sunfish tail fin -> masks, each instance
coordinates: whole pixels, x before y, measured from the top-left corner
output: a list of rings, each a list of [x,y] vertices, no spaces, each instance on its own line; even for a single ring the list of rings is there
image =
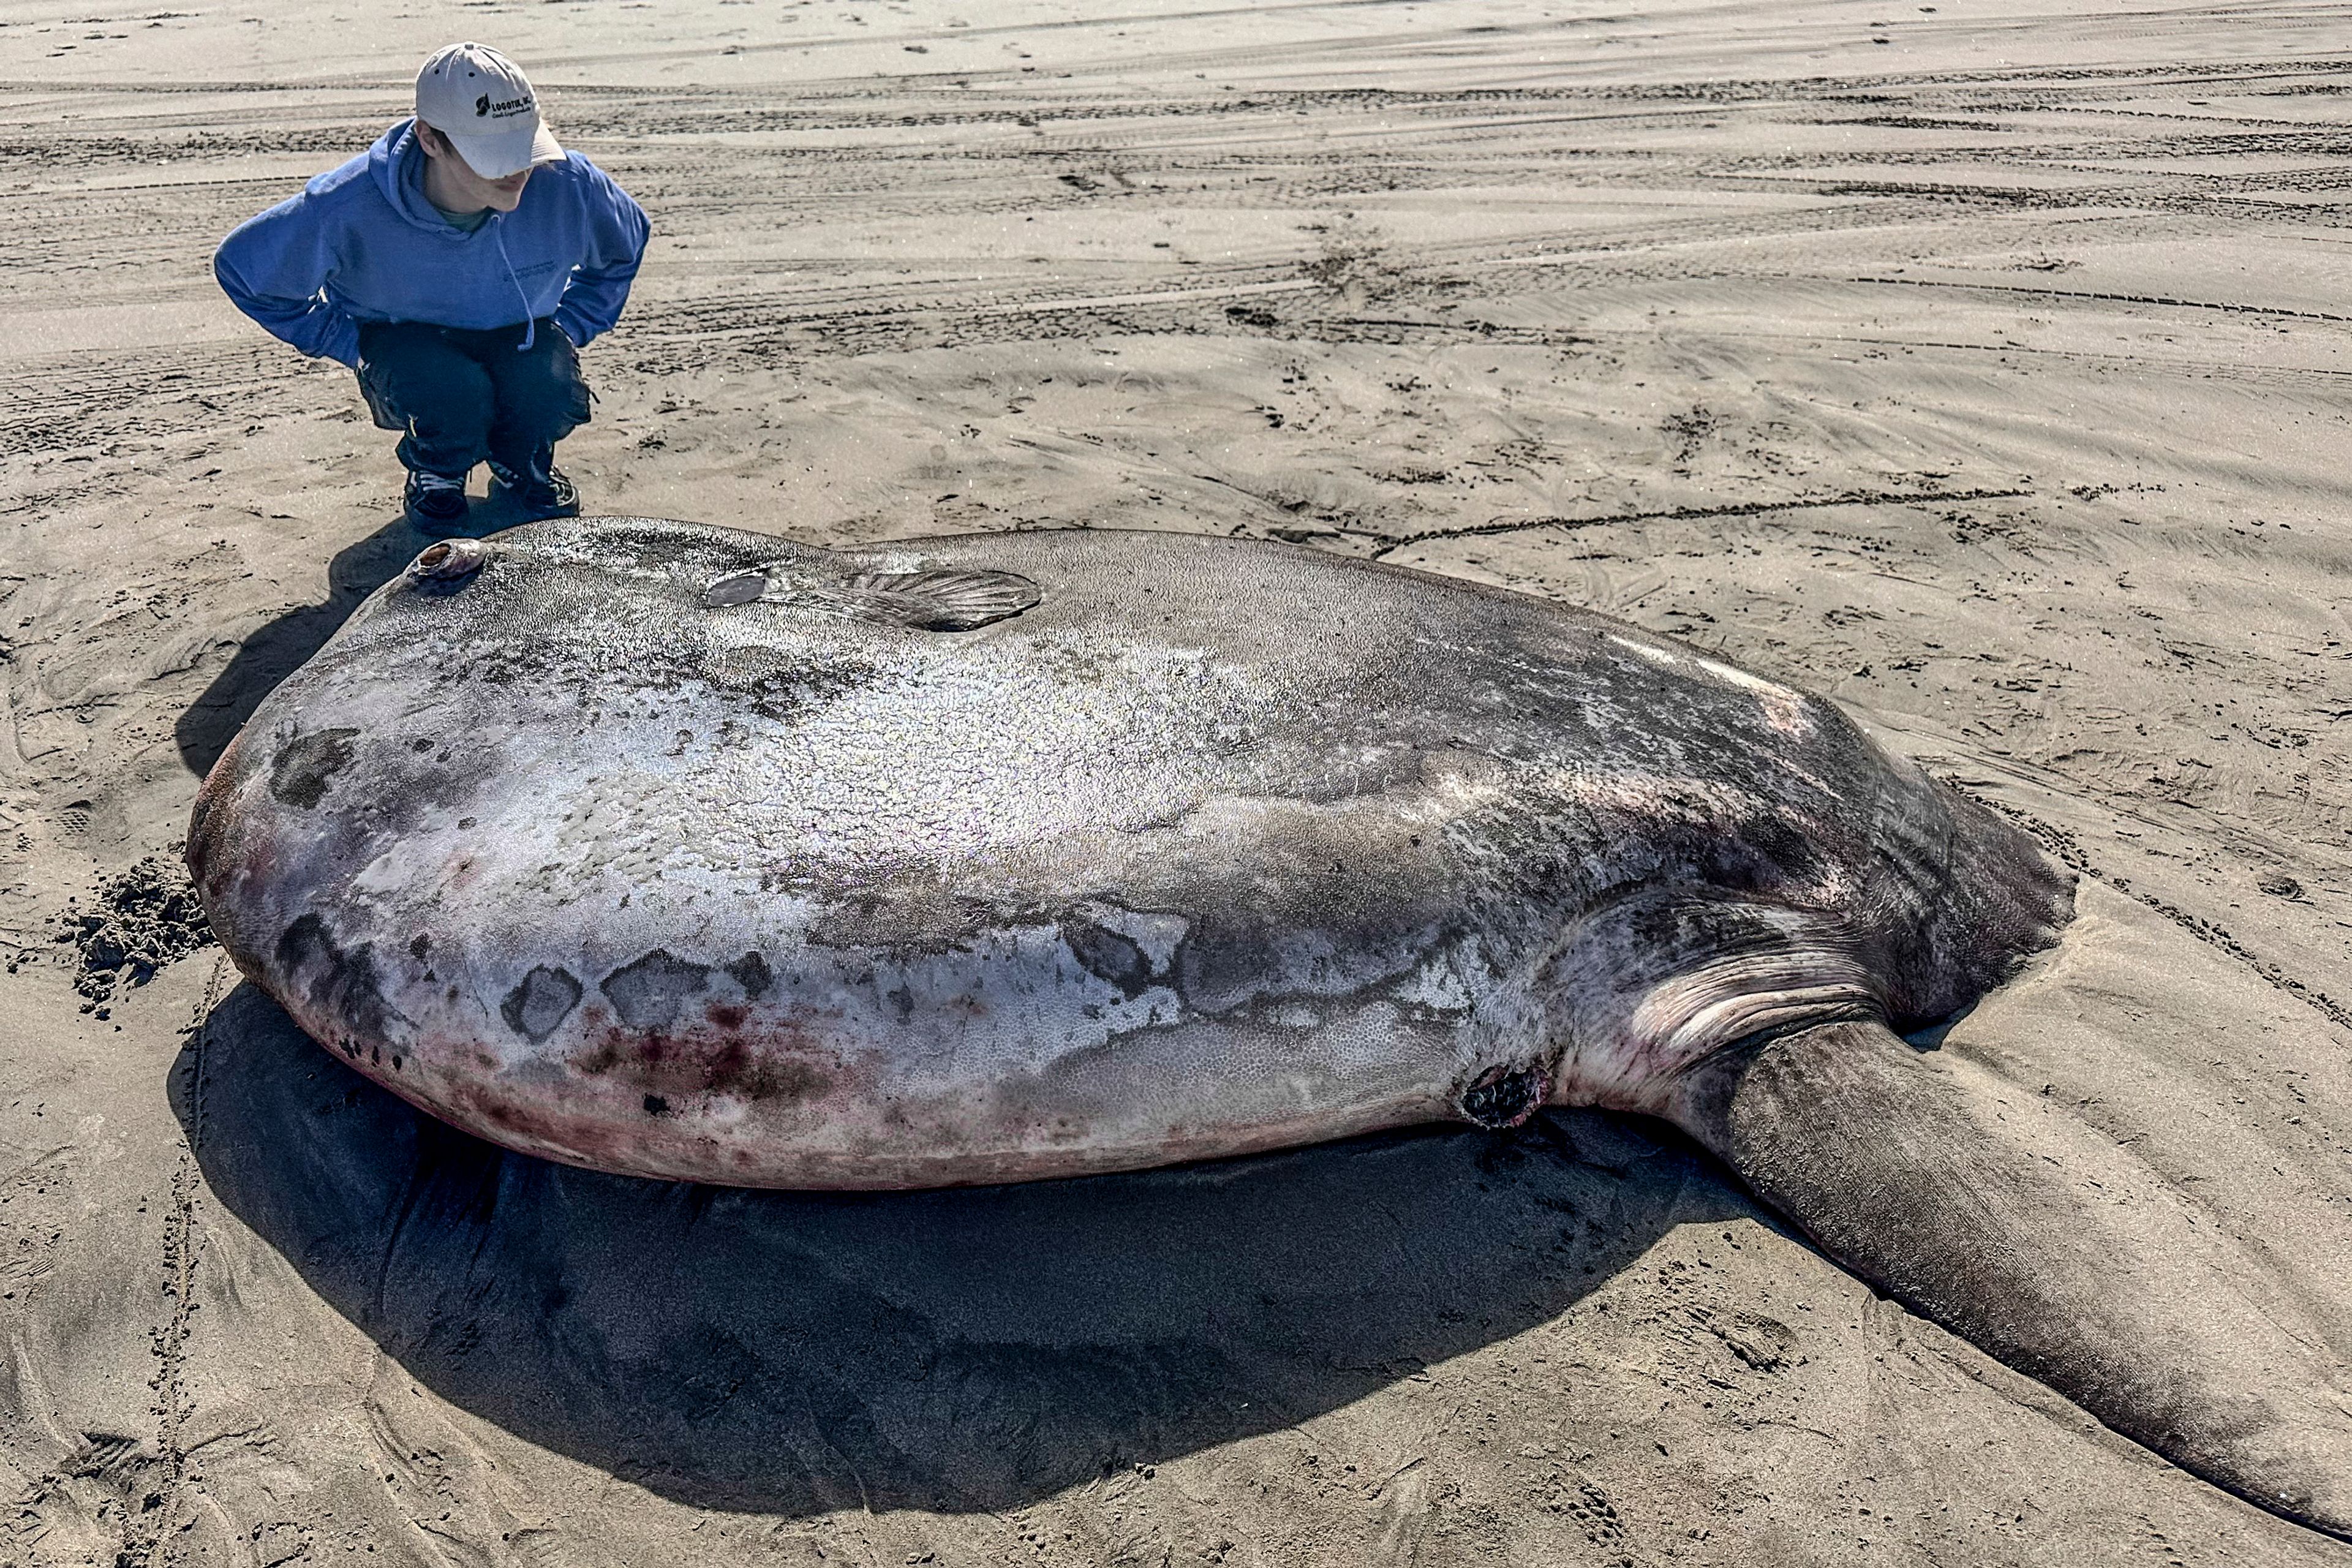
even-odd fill
[[[1696,1068],[1679,1087],[1674,1118],[1832,1257],[1889,1295],[2065,1395],[2103,1422],[2192,1473],[2280,1515],[2341,1538],[2352,1539],[2352,1363],[2297,1304],[2291,1288],[2136,1156],[2054,1103],[2018,1090],[1968,1062],[1930,1058],[1873,1020],[1827,1023],[1734,1048]]]

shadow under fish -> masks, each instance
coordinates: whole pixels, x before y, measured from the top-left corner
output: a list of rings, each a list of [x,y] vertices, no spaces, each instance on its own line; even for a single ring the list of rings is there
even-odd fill
[[[717,1188],[584,1172],[500,1150],[427,1118],[320,1052],[267,996],[244,984],[217,1005],[172,1085],[211,1192],[286,1258],[318,1293],[439,1394],[521,1436],[689,1504],[803,1516],[861,1505],[967,1512],[1020,1507],[1129,1465],[1156,1463],[1337,1410],[1415,1372],[1554,1319],[1634,1261],[1674,1226],[1753,1214],[1708,1175],[1703,1155],[1597,1113],[1555,1112],[1513,1133],[1404,1131],[1244,1160],[1061,1183],[909,1194],[802,1194]]]

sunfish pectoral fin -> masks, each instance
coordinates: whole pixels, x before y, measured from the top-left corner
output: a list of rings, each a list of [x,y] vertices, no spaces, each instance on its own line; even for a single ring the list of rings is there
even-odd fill
[[[864,572],[850,578],[846,584],[867,612],[921,629],[938,631],[968,631],[1024,613],[1041,602],[1036,584],[1015,574],[992,570],[936,568],[905,572]]]
[[[2018,1090],[1966,1061],[1931,1060],[1875,1021],[1837,1021],[1736,1047],[1696,1067],[1678,1086],[1672,1116],[1833,1258],[1893,1297],[2063,1394],[2105,1423],[2196,1475],[2295,1521],[2352,1540],[2352,1365],[2278,1278],[2139,1159],[2055,1104]]]

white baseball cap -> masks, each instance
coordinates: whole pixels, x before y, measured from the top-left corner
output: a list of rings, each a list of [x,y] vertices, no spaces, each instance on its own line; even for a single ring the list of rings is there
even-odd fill
[[[540,163],[562,160],[565,154],[541,121],[535,93],[521,69],[496,50],[469,41],[443,47],[425,62],[416,79],[415,116],[448,138],[468,167],[484,179],[501,179]]]

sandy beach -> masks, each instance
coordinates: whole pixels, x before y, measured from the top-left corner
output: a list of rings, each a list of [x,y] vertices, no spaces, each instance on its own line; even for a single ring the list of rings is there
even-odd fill
[[[1140,1176],[920,1195],[814,1196],[653,1184],[511,1156],[428,1121],[320,1052],[208,942],[175,872],[195,784],[257,701],[425,543],[400,512],[398,468],[343,368],[302,359],[236,313],[208,271],[219,237],[404,118],[420,58],[474,37],[525,63],[556,130],[644,204],[656,234],[627,315],[582,357],[600,401],[562,454],[591,511],[688,518],[835,545],[965,531],[1100,526],[1244,534],[1495,583],[1602,610],[1833,697],[1885,742],[2021,820],[2082,878],[2080,942],[1969,1016],[1944,1043],[1989,1106],[2088,1121],[2275,1269],[2311,1320],[2352,1336],[2352,512],[2344,469],[2352,373],[2352,6],[2115,5],[1328,0],[1255,5],[521,0],[81,13],[0,0],[0,1564],[2321,1564],[2352,1552],[2193,1479],[1839,1269],[1664,1126],[1565,1111],[1509,1135],[1444,1128]]]

